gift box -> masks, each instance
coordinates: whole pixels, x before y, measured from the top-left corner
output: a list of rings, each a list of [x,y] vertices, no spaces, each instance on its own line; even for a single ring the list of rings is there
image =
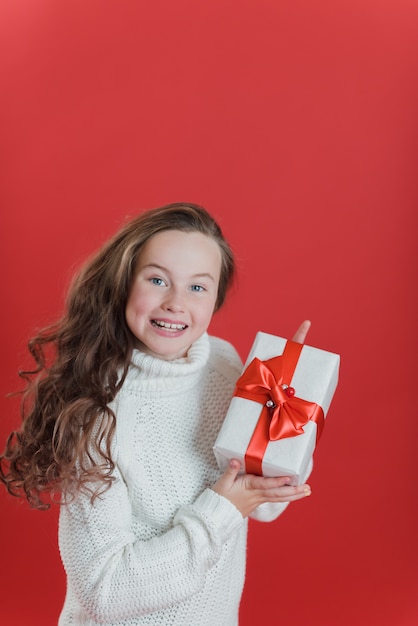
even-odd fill
[[[228,411],[214,446],[214,452],[219,466],[222,471],[226,468],[230,459],[234,458],[240,461],[244,471],[266,476],[290,476],[292,485],[303,484],[311,471],[313,454],[322,431],[327,413],[337,385],[340,359],[339,355],[262,332],[258,332],[244,367],[243,373],[238,380]]]

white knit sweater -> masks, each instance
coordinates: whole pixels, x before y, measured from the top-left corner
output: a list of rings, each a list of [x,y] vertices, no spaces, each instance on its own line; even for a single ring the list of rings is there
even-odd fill
[[[164,626],[237,626],[238,610],[244,580],[247,524],[237,509],[227,500],[210,489],[219,476],[212,448],[229,403],[235,383],[242,369],[241,361],[233,347],[225,341],[204,334],[190,349],[187,358],[171,362],[156,359],[138,351],[134,351],[133,362],[123,387],[112,406],[118,418],[112,451],[115,464],[115,481],[107,492],[92,505],[88,497],[80,495],[75,502],[61,507],[59,534],[60,551],[67,575],[67,595],[58,626],[104,625],[109,626],[157,625]]]

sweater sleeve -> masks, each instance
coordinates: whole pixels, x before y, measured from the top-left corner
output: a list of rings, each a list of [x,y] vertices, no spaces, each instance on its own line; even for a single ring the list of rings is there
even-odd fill
[[[116,469],[115,480],[110,489],[92,503],[89,497],[81,494],[75,501],[62,506],[59,530],[60,551],[70,586],[87,615],[98,623],[112,623],[136,617],[168,607],[191,596],[203,586],[205,574],[219,559],[224,544],[244,522],[240,512],[229,502],[208,488],[190,505],[182,507],[175,516],[171,528],[161,535],[145,541],[137,540],[132,525],[131,507],[126,486],[120,474]]]
[[[263,522],[269,522],[274,520],[278,518],[286,509],[289,503],[274,503],[266,502],[256,508],[250,516],[252,519]]]

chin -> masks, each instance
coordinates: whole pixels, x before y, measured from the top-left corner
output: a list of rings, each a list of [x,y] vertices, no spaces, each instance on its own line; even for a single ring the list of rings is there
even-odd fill
[[[154,348],[150,347],[143,346],[143,351],[159,359],[168,361],[173,360],[184,357],[187,355],[190,345],[187,345],[187,347],[181,348],[181,347],[177,350],[174,351],[170,350],[162,350],[157,347]]]

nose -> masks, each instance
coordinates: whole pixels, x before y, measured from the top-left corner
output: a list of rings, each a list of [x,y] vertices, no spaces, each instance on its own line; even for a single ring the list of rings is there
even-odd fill
[[[172,288],[167,294],[162,306],[164,310],[177,313],[184,311],[184,306],[182,297],[181,297],[178,289]]]

